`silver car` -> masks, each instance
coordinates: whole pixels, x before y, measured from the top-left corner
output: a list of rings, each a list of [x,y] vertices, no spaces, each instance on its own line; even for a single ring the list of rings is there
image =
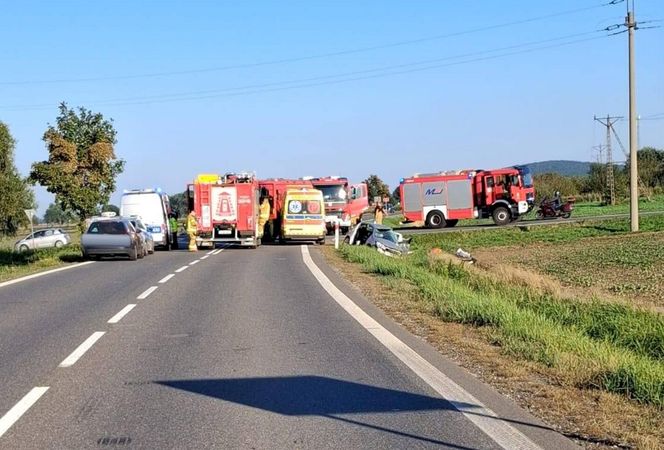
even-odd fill
[[[345,237],[344,242],[351,245],[365,245],[376,248],[377,251],[387,256],[401,256],[411,253],[410,248],[410,239],[404,239],[402,235],[394,231],[389,227],[381,224],[377,224],[370,221],[364,221],[357,224],[353,230]]]
[[[71,237],[61,229],[50,228],[47,229],[36,231],[15,243],[15,250],[21,252],[33,249],[37,249],[54,247],[58,248],[67,245],[71,243]]]
[[[154,253],[154,240],[152,235],[147,229],[147,228],[140,218],[136,217],[130,217],[130,221],[134,227],[139,233],[143,241],[144,250],[146,255]]]
[[[127,256],[131,260],[139,259],[144,257],[145,252],[139,232],[134,227],[128,219],[116,217],[110,218],[105,217],[93,219],[87,230],[81,237],[81,245],[83,256],[86,258],[96,259],[104,256]]]

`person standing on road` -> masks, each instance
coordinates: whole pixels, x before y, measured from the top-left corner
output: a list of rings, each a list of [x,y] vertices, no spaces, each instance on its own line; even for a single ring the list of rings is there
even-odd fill
[[[260,204],[259,222],[258,222],[260,231],[266,239],[269,239],[273,236],[265,234],[270,234],[269,231],[266,233],[265,227],[270,217],[270,205],[269,198],[266,196],[264,196]]]
[[[376,204],[374,210],[374,220],[376,224],[382,224],[384,215],[384,208],[382,202],[376,202]]]
[[[191,211],[187,217],[187,226],[186,230],[189,237],[189,245],[188,249],[193,252],[197,251],[196,239],[197,227],[197,222],[195,212]]]
[[[171,213],[169,217],[169,223],[171,231],[171,248],[175,249],[179,249],[177,234],[178,236],[178,227],[177,216],[175,213]]]

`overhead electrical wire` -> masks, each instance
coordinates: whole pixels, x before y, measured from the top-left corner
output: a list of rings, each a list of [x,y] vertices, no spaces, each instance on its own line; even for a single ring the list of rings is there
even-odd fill
[[[514,26],[540,21],[552,18],[575,14],[620,3],[625,0],[614,0],[603,3],[524,19],[433,36],[347,50],[298,57],[216,67],[166,72],[158,72],[142,74],[63,79],[41,80],[26,80],[0,81],[0,86],[17,85],[57,84],[136,79],[153,78],[186,75],[233,70],[289,63],[368,52],[378,50],[427,42]]]
[[[140,105],[225,97],[231,97],[268,92],[273,92],[296,89],[392,76],[453,66],[500,58],[570,45],[605,38],[605,34],[578,39],[571,39],[576,37],[593,35],[605,30],[596,30],[589,32],[579,33],[488,50],[409,63],[351,72],[293,80],[221,89],[118,99],[90,101],[84,103],[97,105],[118,106]],[[4,110],[34,110],[52,108],[52,104],[41,104],[39,105],[19,105],[0,107]],[[495,55],[472,58],[473,56],[501,52]],[[453,60],[461,60],[440,64],[431,64],[437,62]],[[562,40],[567,41],[548,45],[543,44]],[[505,51],[523,47],[533,47],[514,51]]]

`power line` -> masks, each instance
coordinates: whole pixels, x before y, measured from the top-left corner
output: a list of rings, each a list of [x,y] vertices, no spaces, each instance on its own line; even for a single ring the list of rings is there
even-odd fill
[[[613,5],[623,2],[625,0],[614,0],[600,4],[568,10],[553,13],[509,22],[433,36],[372,46],[313,55],[243,64],[230,65],[217,67],[176,71],[141,74],[80,78],[47,80],[5,81],[0,81],[0,85],[21,85],[74,83],[104,81],[138,79],[164,77],[225,71],[289,63],[368,52],[378,50],[439,40],[519,25],[540,21],[552,18],[565,16]]]
[[[397,75],[430,70],[505,57],[565,46],[605,38],[605,35],[573,40],[556,44],[542,46],[488,56],[468,59],[469,56],[490,53],[565,39],[576,36],[595,34],[599,31],[593,31],[511,46],[495,49],[423,61],[339,74],[286,81],[213,90],[139,97],[83,102],[91,104],[115,106],[137,105],[187,100],[197,100],[210,98],[227,97],[305,88],[310,87],[335,84]],[[40,104],[36,105],[16,105],[0,107],[4,110],[29,110],[48,109],[52,108],[53,104]],[[442,64],[429,64],[435,61],[466,58],[460,61]],[[431,65],[403,70],[395,70],[424,64]]]

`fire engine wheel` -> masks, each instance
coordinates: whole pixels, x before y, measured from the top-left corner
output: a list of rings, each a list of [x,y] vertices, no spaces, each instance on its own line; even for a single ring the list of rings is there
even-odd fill
[[[494,223],[499,226],[507,225],[511,222],[512,218],[509,210],[506,207],[500,206],[495,208],[492,215]]]
[[[457,219],[446,220],[446,226],[449,227],[453,227],[457,225],[459,220]]]
[[[440,211],[431,211],[428,215],[426,219],[426,228],[442,228],[446,226],[446,221],[443,215]]]

